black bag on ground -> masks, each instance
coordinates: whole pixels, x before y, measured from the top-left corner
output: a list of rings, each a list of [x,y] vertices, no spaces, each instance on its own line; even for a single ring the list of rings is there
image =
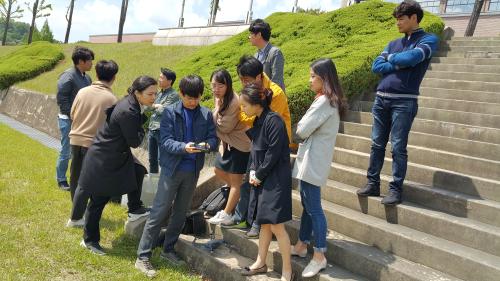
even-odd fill
[[[199,236],[206,234],[207,230],[207,226],[204,217],[204,210],[194,210],[189,212],[186,216],[185,224],[181,233],[183,234]],[[166,231],[167,227],[162,227],[159,234],[158,238],[155,243],[154,247],[162,247],[165,240]]]
[[[229,193],[229,187],[225,186],[222,187],[217,189],[212,192],[203,202],[199,208],[201,210],[205,211],[208,215],[213,216],[219,211],[224,209],[226,205]]]

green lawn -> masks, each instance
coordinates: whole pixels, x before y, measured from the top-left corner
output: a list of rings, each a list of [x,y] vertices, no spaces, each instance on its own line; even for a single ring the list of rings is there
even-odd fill
[[[4,55],[8,54],[13,51],[21,47],[22,46],[0,46],[0,57],[2,57]]]
[[[2,259],[0,270],[0,280],[149,280],[134,268],[135,254],[138,242],[124,235],[124,222],[126,218],[126,209],[112,203],[106,207],[101,223],[102,245],[108,253],[107,257],[96,256],[79,246],[82,236],[82,229],[66,229],[64,225],[69,215],[70,206],[69,193],[57,190],[54,175],[57,152],[46,147],[0,123],[0,139],[9,140],[0,143],[0,253]],[[199,276],[189,272],[185,268],[179,269],[171,267],[159,260],[157,251],[152,263],[160,269],[157,280],[202,280]]]
[[[127,89],[132,83],[135,78],[141,75],[148,75],[157,78],[161,67],[172,67],[178,60],[190,55],[198,49],[197,47],[175,46],[154,46],[149,42],[142,42],[140,43],[104,44],[89,44],[91,43],[80,44],[93,50],[96,56],[94,63],[101,59],[112,59],[116,61],[120,68],[113,89],[117,96],[121,96],[125,95]],[[65,55],[65,59],[52,70],[42,74],[32,79],[16,84],[16,86],[52,95],[56,93],[57,86],[56,82],[60,74],[65,70],[73,65],[71,58],[72,51],[77,44],[70,44],[68,45],[63,45]],[[94,67],[90,73],[93,80],[95,80],[95,71]]]

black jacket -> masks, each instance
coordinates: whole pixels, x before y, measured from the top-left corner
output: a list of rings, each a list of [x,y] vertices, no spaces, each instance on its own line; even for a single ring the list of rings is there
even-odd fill
[[[86,74],[82,74],[76,67],[72,67],[61,74],[58,80],[57,87],[58,88],[56,97],[57,103],[60,109],[60,113],[69,116],[73,102],[79,90],[85,87],[90,86],[92,82],[90,77]]]
[[[138,188],[134,163],[139,163],[133,156],[130,148],[136,148],[142,143],[145,133],[142,126],[146,118],[141,112],[140,106],[134,95],[128,95],[112,107],[107,110],[107,119],[103,126],[99,130],[93,143],[88,150],[83,163],[79,184],[83,189],[93,195],[104,196],[114,196],[128,193]]]
[[[249,208],[248,221],[252,222],[254,217],[258,224],[276,224],[285,222],[291,220],[292,216],[292,208],[291,199],[292,185],[289,144],[287,132],[285,124],[282,118],[277,113],[266,110],[255,120],[252,128],[247,131],[252,143],[249,162],[249,169],[256,171],[256,176],[261,182],[260,186],[256,187],[252,187]]]

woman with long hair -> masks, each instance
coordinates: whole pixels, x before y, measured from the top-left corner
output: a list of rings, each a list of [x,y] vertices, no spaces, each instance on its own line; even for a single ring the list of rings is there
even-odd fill
[[[256,116],[252,128],[247,132],[252,142],[249,164],[249,182],[252,187],[251,190],[248,217],[255,217],[256,222],[261,225],[257,260],[251,265],[243,269],[242,274],[248,276],[267,272],[266,258],[273,233],[276,237],[282,257],[282,280],[292,280],[292,272],[290,258],[290,240],[283,224],[292,219],[291,188],[291,174],[289,142],[285,123],[278,113],[271,111],[269,107],[272,99],[272,91],[264,88],[258,83],[250,83],[244,87],[241,93],[241,108],[249,116]]]
[[[292,176],[299,180],[301,200],[303,208],[298,242],[291,250],[291,254],[301,257],[307,257],[307,246],[311,241],[312,232],[314,234],[314,251],[313,258],[302,273],[302,277],[312,277],[327,266],[327,261],[325,255],[327,226],[326,219],[321,204],[321,186],[326,184],[330,169],[330,164],[332,160],[336,138],[340,122],[340,117],[345,111],[345,105],[343,93],[338,77],[335,65],[331,59],[318,59],[310,65],[310,88],[316,95],[314,100],[310,107],[298,123],[296,133],[303,141],[299,146],[296,160],[292,172]]]
[[[241,112],[239,98],[233,91],[231,76],[227,70],[223,69],[219,69],[212,73],[210,80],[215,103],[213,114],[217,135],[221,142],[218,154],[215,163],[215,174],[227,184],[230,188],[228,200],[225,209],[220,211],[213,217],[209,221],[209,223],[227,225],[233,222],[232,215],[240,197],[240,190],[247,167],[250,149],[250,140],[246,134],[248,127],[238,120]]]

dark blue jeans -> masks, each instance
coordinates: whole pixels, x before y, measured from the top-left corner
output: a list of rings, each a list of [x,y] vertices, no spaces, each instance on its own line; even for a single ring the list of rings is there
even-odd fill
[[[418,103],[417,99],[387,98],[376,96],[372,111],[373,117],[372,138],[372,142],[369,167],[367,173],[368,183],[376,186],[380,186],[380,173],[383,166],[385,154],[385,149],[390,135],[391,136],[392,156],[393,161],[392,166],[393,181],[389,182],[389,191],[401,192],[403,183],[407,169],[407,148],[408,136],[414,119],[418,110]]]
[[[306,244],[310,244],[312,234],[314,233],[315,244],[314,245],[314,251],[324,253],[326,252],[326,245],[327,223],[321,203],[321,188],[301,180],[300,181],[300,192],[303,209],[299,234],[299,240]]]
[[[150,130],[148,134],[148,141],[149,163],[149,173],[158,173],[159,169],[159,157],[160,135],[160,131],[158,130]]]

